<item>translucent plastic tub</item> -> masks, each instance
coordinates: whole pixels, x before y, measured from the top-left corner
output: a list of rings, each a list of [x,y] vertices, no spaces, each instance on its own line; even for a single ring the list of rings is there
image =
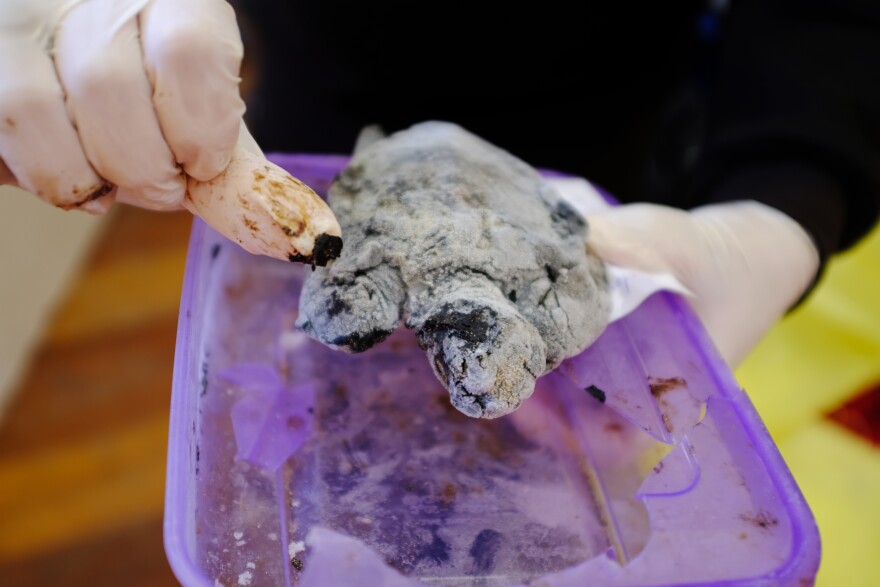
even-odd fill
[[[167,557],[184,586],[289,585],[312,587],[445,585],[625,586],[670,585],[811,585],[819,562],[819,537],[809,510],[759,418],[685,303],[671,294],[654,294],[634,313],[612,325],[593,346],[541,380],[533,397],[514,415],[494,421],[474,421],[454,411],[412,334],[402,329],[373,350],[356,356],[332,351],[292,331],[300,285],[309,268],[247,255],[198,221],[193,230],[182,297],[171,414],[165,529]],[[346,161],[342,157],[277,156],[276,161],[321,193]]]

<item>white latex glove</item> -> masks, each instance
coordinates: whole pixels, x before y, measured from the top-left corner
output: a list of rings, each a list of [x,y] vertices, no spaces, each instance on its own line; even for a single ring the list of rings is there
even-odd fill
[[[59,207],[102,213],[116,200],[156,210],[171,210],[184,206],[206,218],[214,227],[252,252],[311,261],[316,237],[325,234],[339,237],[338,225],[327,207],[309,189],[266,160],[243,126],[244,105],[238,89],[243,49],[233,9],[224,0],[4,0],[0,5],[0,160],[0,181],[16,184]]]
[[[589,231],[588,243],[599,256],[609,263],[656,273],[672,273],[693,293],[691,304],[731,368],[741,362],[766,332],[800,297],[815,277],[819,262],[817,249],[804,229],[784,213],[755,201],[741,201],[705,206],[689,212],[652,204],[630,204],[593,213],[587,216]]]

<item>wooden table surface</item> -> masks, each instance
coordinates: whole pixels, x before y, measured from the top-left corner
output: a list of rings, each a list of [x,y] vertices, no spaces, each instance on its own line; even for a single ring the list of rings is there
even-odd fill
[[[0,586],[157,586],[178,585],[166,561],[162,539],[162,526],[168,418],[177,315],[191,216],[185,213],[158,214],[121,206],[112,215],[89,258],[52,319],[18,391],[0,425]]]

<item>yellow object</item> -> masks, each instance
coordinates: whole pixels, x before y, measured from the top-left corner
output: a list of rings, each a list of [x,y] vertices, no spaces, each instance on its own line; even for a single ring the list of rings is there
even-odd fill
[[[777,443],[813,511],[819,526],[824,551],[816,586],[878,587],[880,578],[880,449],[826,417],[827,413],[869,387],[880,384],[880,229],[876,229],[854,249],[831,261],[820,284],[808,300],[774,328],[737,371],[737,379],[747,391]]]

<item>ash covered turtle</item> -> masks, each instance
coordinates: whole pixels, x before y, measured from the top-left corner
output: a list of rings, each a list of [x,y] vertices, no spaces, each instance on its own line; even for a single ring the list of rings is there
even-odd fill
[[[452,123],[427,122],[359,147],[351,161],[331,186],[328,201],[341,224],[347,247],[330,267],[318,268],[307,280],[301,294],[298,327],[327,345],[352,352],[364,351],[387,337],[404,317],[406,326],[413,329],[456,408],[472,417],[493,418],[512,412],[533,392],[536,378],[593,342],[609,322],[610,302],[603,263],[585,248],[586,226],[582,218],[530,166]]]

